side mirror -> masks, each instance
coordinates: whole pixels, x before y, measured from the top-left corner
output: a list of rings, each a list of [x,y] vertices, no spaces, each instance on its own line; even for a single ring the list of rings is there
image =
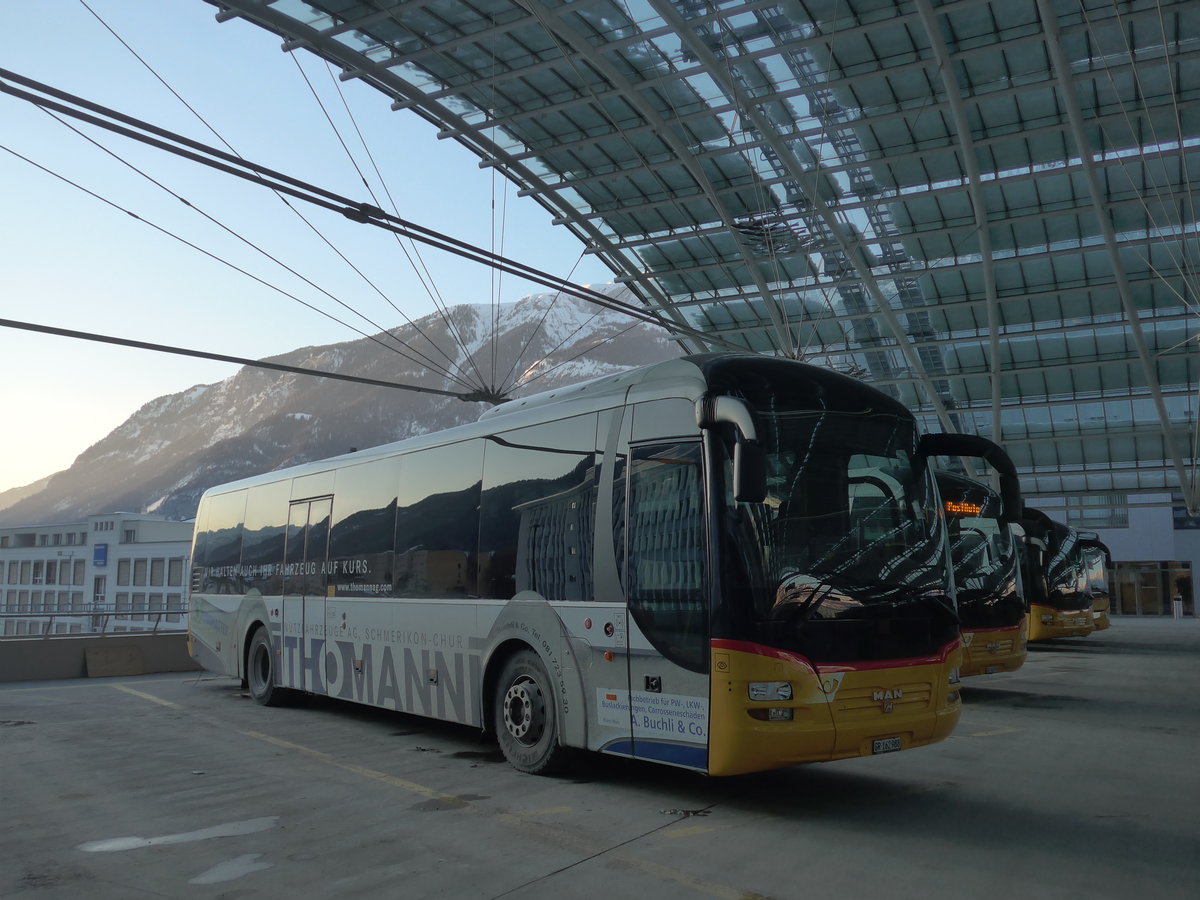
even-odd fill
[[[1003,503],[1003,513],[999,520],[1003,524],[1011,524],[1021,520],[1023,506],[1019,480],[1014,464],[1002,448],[991,440],[975,435],[950,433],[923,434],[918,445],[918,452],[927,459],[936,456],[964,456],[984,459],[999,473],[1001,499]]]
[[[762,502],[766,496],[766,478],[767,460],[765,450],[758,441],[739,440],[735,443],[733,461],[733,485],[734,499],[739,502],[756,503]]]

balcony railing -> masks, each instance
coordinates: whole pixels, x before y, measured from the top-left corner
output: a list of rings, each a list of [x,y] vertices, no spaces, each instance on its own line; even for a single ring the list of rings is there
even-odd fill
[[[117,632],[161,633],[187,631],[188,608],[145,610],[118,609],[113,607],[93,606],[83,610],[0,611],[0,638],[65,636],[83,634],[101,634]]]

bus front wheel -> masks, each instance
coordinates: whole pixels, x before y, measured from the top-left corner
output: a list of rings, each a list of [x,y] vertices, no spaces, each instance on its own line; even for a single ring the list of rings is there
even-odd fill
[[[494,699],[494,721],[499,745],[507,761],[520,771],[532,774],[549,774],[561,768],[568,752],[559,743],[556,698],[545,668],[536,654],[528,650],[522,650],[510,657],[505,663],[498,681]]]
[[[275,671],[275,655],[268,629],[260,626],[255,632],[252,638],[247,656],[247,683],[252,697],[259,703],[265,706],[281,705],[285,691],[276,684]]]

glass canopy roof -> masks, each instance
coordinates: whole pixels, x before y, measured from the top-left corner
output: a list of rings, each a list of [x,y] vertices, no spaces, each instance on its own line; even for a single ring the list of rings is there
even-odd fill
[[[222,18],[242,17],[283,36],[285,50],[309,49],[431,122],[535,197],[667,325],[683,323],[722,342],[852,372],[892,393],[926,419],[928,428],[982,433],[1001,442],[1017,464],[1028,497],[1169,492],[1200,509],[1197,414],[1200,374],[1197,211],[1192,184],[1200,181],[1200,4],[1194,0],[646,0],[326,0],[209,0]],[[683,336],[685,348],[703,349],[698,337]]]

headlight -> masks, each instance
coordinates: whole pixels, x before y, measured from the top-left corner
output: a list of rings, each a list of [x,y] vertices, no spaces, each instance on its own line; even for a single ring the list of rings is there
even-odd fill
[[[792,685],[788,682],[750,682],[748,688],[749,699],[753,701],[786,701],[792,699]]]

